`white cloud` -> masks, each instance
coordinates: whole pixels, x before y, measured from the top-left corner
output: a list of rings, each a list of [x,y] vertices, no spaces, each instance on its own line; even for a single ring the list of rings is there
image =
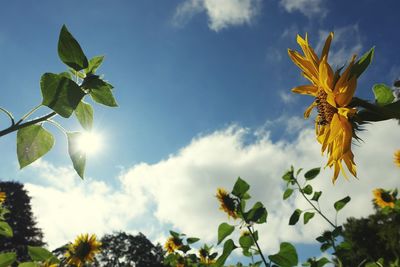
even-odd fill
[[[296,97],[293,93],[289,92],[286,92],[281,90],[280,92],[279,90],[279,96],[281,99],[283,103],[287,104],[291,104],[295,102],[296,101]]]
[[[45,186],[28,184],[27,187],[33,197],[33,206],[39,222],[51,244],[71,239],[76,234],[84,231],[95,232],[99,234],[119,229],[133,231],[147,230],[153,239],[162,240],[164,231],[170,228],[193,236],[197,236],[206,242],[215,242],[218,224],[229,219],[218,208],[215,193],[218,187],[231,189],[238,175],[250,183],[252,199],[262,201],[269,211],[268,224],[260,228],[260,243],[267,252],[276,252],[281,241],[301,242],[312,242],[322,229],[330,226],[317,216],[305,228],[301,225],[294,227],[287,226],[288,219],[295,208],[306,209],[308,204],[299,197],[294,197],[288,202],[282,202],[283,182],[280,177],[290,164],[307,169],[322,165],[325,159],[320,156],[320,146],[316,143],[313,129],[301,127],[300,118],[287,118],[286,131],[297,131],[298,135],[291,141],[278,140],[274,143],[265,129],[274,122],[265,123],[264,130],[253,132],[238,126],[234,126],[203,136],[197,137],[188,145],[166,159],[154,164],[140,163],[129,168],[118,177],[119,188],[113,189],[103,182],[73,180],[59,186],[65,181],[58,176],[67,174],[60,168],[54,168],[42,161],[35,167],[51,181]],[[398,185],[398,171],[392,161],[393,152],[398,144],[398,133],[392,129],[399,126],[395,121],[367,125],[367,130],[360,134],[366,143],[354,147],[359,180],[353,179],[347,181],[340,177],[335,186],[331,184],[332,171],[327,169],[311,183],[316,190],[322,190],[321,206],[330,218],[334,218],[333,202],[347,195],[351,196],[352,200],[339,216],[340,223],[348,216],[364,216],[372,211],[371,192],[374,187],[392,188]],[[249,136],[256,139],[251,144],[245,144]],[[136,227],[132,222],[140,222]]]
[[[195,15],[202,12],[206,12],[209,20],[209,28],[217,32],[230,26],[234,26],[246,24],[250,24],[255,16],[257,15],[261,6],[261,0],[221,0],[217,1],[213,0],[187,0],[178,6],[173,19],[174,25],[181,26],[186,23]]]
[[[280,3],[284,8],[287,12],[291,13],[295,11],[301,12],[303,14],[308,17],[318,16],[323,17],[327,14],[327,10],[323,6],[323,0],[280,0]]]
[[[362,38],[359,28],[357,24],[339,28],[334,29],[334,37],[329,54],[329,60],[330,64],[334,67],[341,67],[350,61],[352,55],[357,54],[358,56],[367,51],[363,51]],[[319,33],[319,40],[317,46],[316,45],[317,50],[321,51],[327,37],[330,31],[324,30],[320,30]]]

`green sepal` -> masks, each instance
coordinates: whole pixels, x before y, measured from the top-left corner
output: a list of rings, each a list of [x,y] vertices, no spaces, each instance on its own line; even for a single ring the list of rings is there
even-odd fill
[[[372,47],[369,51],[364,54],[352,67],[350,73],[350,79],[352,76],[356,76],[358,78],[366,69],[370,64],[372,61],[374,55],[374,51],[375,47]]]
[[[50,151],[54,144],[54,138],[51,133],[46,130],[40,125],[36,124],[19,129],[17,133],[17,153],[19,164],[21,169],[35,161]]]
[[[63,25],[59,35],[58,48],[58,54],[60,59],[67,65],[77,71],[84,69],[88,67],[88,61],[81,47],[77,41],[68,30],[66,26]]]
[[[78,175],[83,179],[84,179],[85,166],[86,162],[86,153],[79,148],[78,146],[79,138],[81,137],[82,133],[78,132],[69,132],[67,133],[68,145],[68,151],[73,164],[73,166]]]

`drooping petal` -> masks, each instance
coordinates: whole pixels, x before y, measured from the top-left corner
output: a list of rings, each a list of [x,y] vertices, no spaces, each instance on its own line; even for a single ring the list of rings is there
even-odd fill
[[[317,104],[315,102],[315,101],[311,103],[309,107],[307,107],[306,111],[304,113],[304,118],[309,118],[311,112],[313,108],[317,106]]]
[[[295,86],[292,90],[292,92],[300,94],[304,94],[309,95],[316,96],[318,89],[316,86],[309,84],[311,85],[303,85],[296,87]]]
[[[348,151],[343,157],[343,159],[347,167],[351,174],[355,177],[357,176],[356,173],[356,166],[354,162],[354,156],[352,152],[350,151]]]

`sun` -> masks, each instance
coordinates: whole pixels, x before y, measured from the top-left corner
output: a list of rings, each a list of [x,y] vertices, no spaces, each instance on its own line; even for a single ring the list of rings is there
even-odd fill
[[[77,143],[77,147],[80,151],[85,153],[89,155],[92,154],[92,155],[100,151],[103,146],[103,142],[101,134],[94,132],[83,132],[78,139]]]

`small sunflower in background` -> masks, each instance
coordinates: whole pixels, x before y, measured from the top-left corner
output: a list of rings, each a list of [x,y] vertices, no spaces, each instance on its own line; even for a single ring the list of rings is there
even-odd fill
[[[394,162],[396,166],[400,167],[400,149],[398,150],[394,153]]]
[[[70,244],[66,253],[67,263],[79,267],[83,266],[87,262],[93,262],[95,254],[99,252],[102,243],[96,240],[96,235],[93,234],[89,236],[88,234],[82,234],[77,237],[74,243]]]
[[[183,244],[182,245],[182,240],[176,237],[172,236],[170,237],[169,237],[164,246],[168,253],[172,253],[176,250],[180,248]]]
[[[237,210],[235,199],[231,197],[229,193],[224,189],[223,188],[219,188],[218,187],[216,196],[218,200],[220,203],[220,210],[222,210],[234,219],[238,219]]]
[[[216,262],[214,259],[217,255],[216,253],[210,254],[210,251],[212,247],[208,247],[205,243],[205,245],[199,249],[199,253],[200,263],[206,265],[211,265],[215,263]]]
[[[393,193],[392,193],[381,188],[376,188],[378,189],[373,190],[374,197],[374,201],[378,207],[379,206],[380,208],[391,207],[389,208],[394,208],[396,199]]]
[[[4,203],[5,199],[6,199],[6,195],[5,192],[0,192],[0,204]]]

